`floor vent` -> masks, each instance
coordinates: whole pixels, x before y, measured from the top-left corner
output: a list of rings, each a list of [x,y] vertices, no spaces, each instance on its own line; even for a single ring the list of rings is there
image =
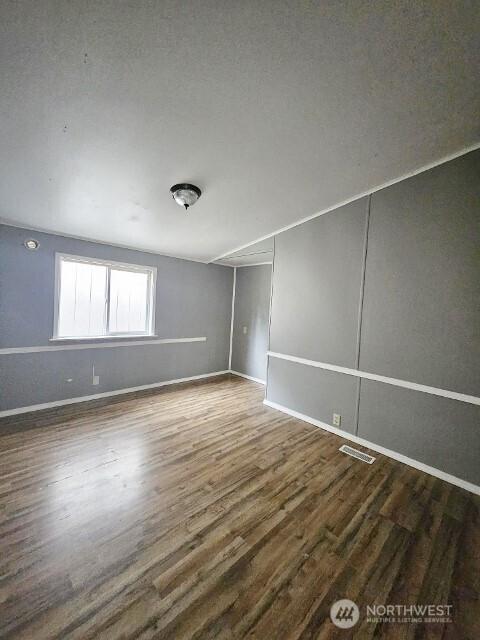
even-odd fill
[[[340,451],[369,464],[372,464],[376,458],[362,452],[347,445],[343,445],[339,448],[339,452]]]

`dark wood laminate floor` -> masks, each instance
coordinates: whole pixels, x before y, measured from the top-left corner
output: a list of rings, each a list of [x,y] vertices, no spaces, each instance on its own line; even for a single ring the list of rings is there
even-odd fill
[[[91,410],[59,424],[7,434],[1,437],[0,637],[8,638],[116,639],[120,638],[288,640],[322,638],[480,638],[479,574],[480,534],[477,499],[464,491],[380,455],[372,467],[338,452],[339,438],[262,405],[263,387],[240,379],[230,378],[172,388],[153,395]],[[393,603],[451,603],[453,607],[453,624],[407,625],[378,625],[361,620],[352,631],[338,630],[329,620],[330,605],[345,596],[361,605]]]

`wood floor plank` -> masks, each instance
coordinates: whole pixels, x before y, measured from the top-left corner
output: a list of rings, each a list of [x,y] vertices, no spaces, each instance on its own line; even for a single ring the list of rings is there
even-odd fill
[[[29,417],[20,425],[10,418],[5,432],[0,431],[0,637],[17,639],[108,640],[189,640],[298,640],[326,638],[480,638],[480,523],[478,499],[464,491],[379,454],[371,467],[338,451],[342,439],[264,406],[262,386],[238,378],[224,377],[193,384],[184,384],[116,401],[50,414]],[[453,604],[453,623],[410,625],[372,623],[362,618],[353,631],[335,628],[328,614],[335,599],[352,598],[362,609],[368,604]]]

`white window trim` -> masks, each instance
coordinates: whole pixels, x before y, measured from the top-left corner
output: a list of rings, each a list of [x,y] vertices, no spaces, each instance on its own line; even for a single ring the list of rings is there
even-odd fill
[[[156,284],[157,268],[155,267],[133,264],[74,255],[62,253],[55,253],[55,281],[54,304],[54,323],[52,341],[85,341],[109,339],[117,339],[137,337],[155,337],[155,318]],[[148,274],[149,278],[150,292],[150,296],[147,302],[147,308],[148,330],[144,332],[116,333],[108,333],[98,336],[58,336],[58,329],[59,311],[60,299],[61,261],[65,259],[69,261],[104,266],[117,269],[123,269],[129,271],[135,271]],[[109,292],[110,278],[108,278],[107,287],[106,310],[106,328],[108,328],[109,322]]]

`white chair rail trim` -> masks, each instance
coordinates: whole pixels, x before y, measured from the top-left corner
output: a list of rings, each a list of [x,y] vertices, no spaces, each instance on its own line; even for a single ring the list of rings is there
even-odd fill
[[[474,396],[421,384],[358,370],[303,358],[271,351],[267,351],[268,356],[289,361],[296,363],[357,377],[376,381],[421,392],[465,402],[476,405],[480,405],[480,397]]]
[[[110,338],[116,341],[98,342],[83,341],[85,342],[67,341],[63,344],[56,344],[41,346],[18,347],[4,348],[0,349],[0,355],[5,355],[25,353],[31,353],[70,350],[99,349],[151,345],[183,343],[204,342],[208,339],[205,337],[189,337],[187,338],[173,338],[155,339],[133,340],[118,338]],[[99,338],[102,340],[109,340],[109,337]]]

